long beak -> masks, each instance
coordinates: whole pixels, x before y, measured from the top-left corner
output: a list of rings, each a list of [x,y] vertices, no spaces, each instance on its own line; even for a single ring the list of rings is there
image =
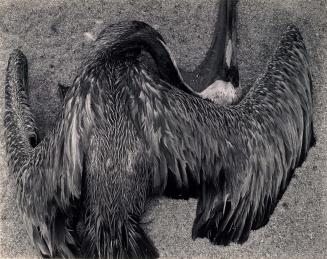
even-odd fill
[[[239,76],[237,58],[237,49],[236,42],[237,44],[236,15],[236,8],[237,0],[221,0],[219,7],[218,16],[216,20],[214,35],[211,45],[204,59],[198,67],[194,71],[190,72],[181,70],[182,77],[187,84],[197,91],[201,91],[211,84],[216,80],[220,80],[232,83],[235,88],[239,85]]]

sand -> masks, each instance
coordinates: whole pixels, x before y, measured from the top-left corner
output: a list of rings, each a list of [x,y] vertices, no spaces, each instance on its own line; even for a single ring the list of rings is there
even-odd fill
[[[316,146],[312,148],[306,161],[296,172],[295,176],[267,225],[259,230],[252,232],[248,241],[242,245],[235,244],[225,247],[211,245],[206,239],[191,240],[192,223],[195,216],[196,200],[183,201],[163,198],[154,202],[154,206],[147,216],[149,234],[154,241],[162,257],[190,258],[190,256],[201,257],[211,256],[217,258],[239,257],[262,258],[270,257],[319,258],[327,257],[327,131],[326,110],[327,86],[327,2],[323,0],[308,1],[292,0],[241,0],[238,6],[239,20],[239,56],[242,87],[248,87],[255,81],[275,47],[285,25],[290,22],[295,23],[303,33],[311,61],[314,85],[314,127],[318,140]],[[90,42],[90,34],[99,30],[105,21],[112,23],[117,21],[131,19],[145,21],[158,29],[165,39],[179,65],[185,69],[191,70],[201,61],[210,43],[216,16],[218,0],[202,1],[191,0],[151,1],[82,1],[0,0],[0,81],[3,89],[6,64],[11,50],[20,47],[29,60],[31,94],[33,105],[40,128],[50,127],[54,120],[59,103],[57,88],[58,83],[70,84],[76,74],[76,70]],[[3,126],[0,124],[0,232],[0,257],[34,257],[39,256],[30,243],[15,206],[14,195],[15,186],[8,174],[4,151]],[[4,90],[0,90],[0,112],[3,117]]]

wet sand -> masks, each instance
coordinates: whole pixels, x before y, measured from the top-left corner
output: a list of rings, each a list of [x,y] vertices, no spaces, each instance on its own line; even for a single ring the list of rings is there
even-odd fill
[[[239,52],[241,84],[244,88],[250,86],[265,66],[275,47],[286,24],[291,22],[296,24],[303,34],[311,60],[314,86],[314,127],[318,143],[312,148],[306,161],[296,172],[295,176],[267,225],[259,230],[252,232],[248,241],[242,245],[233,244],[227,247],[213,246],[205,239],[191,240],[191,227],[195,216],[196,200],[172,200],[164,198],[153,202],[153,207],[144,220],[150,222],[147,228],[158,249],[161,256],[183,258],[213,256],[217,258],[241,257],[252,258],[280,257],[289,258],[319,258],[327,257],[327,97],[327,2],[323,0],[308,1],[292,0],[241,0],[238,6],[239,22]],[[190,71],[201,61],[210,43],[219,0],[143,1],[60,1],[22,0],[16,1],[2,0],[0,4],[0,81],[4,89],[4,81],[5,69],[10,51],[14,48],[20,48],[26,55],[29,61],[31,97],[38,124],[41,129],[51,127],[59,104],[57,83],[70,84],[74,78],[82,57],[91,43],[87,33],[99,31],[105,21],[110,23],[129,19],[145,21],[155,27],[163,36],[180,66]],[[13,181],[9,176],[5,160],[3,130],[3,126],[0,124],[0,220],[0,257],[34,257],[38,255],[30,243],[15,206]],[[4,95],[3,89],[0,93],[0,112],[3,117]]]

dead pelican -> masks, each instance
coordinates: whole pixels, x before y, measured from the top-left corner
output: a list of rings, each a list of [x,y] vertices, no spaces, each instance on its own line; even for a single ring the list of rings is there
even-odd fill
[[[223,106],[200,96],[186,85],[170,57],[162,38],[152,27],[140,22],[123,22],[108,27],[101,33],[81,68],[79,75],[66,94],[63,108],[55,128],[41,142],[37,144],[34,120],[29,108],[27,89],[27,60],[21,51],[15,50],[10,57],[7,70],[5,96],[5,136],[10,168],[17,180],[17,194],[19,207],[28,232],[33,242],[44,256],[67,256],[151,258],[159,256],[156,249],[139,224],[147,200],[153,192],[161,194],[165,192],[177,197],[200,196],[193,228],[193,238],[206,237],[216,244],[227,244],[231,242],[245,242],[251,230],[265,225],[295,170],[305,158],[313,140],[312,120],[311,78],[304,43],[296,26],[289,26],[265,72],[241,101],[235,105]],[[157,74],[150,72],[148,67],[140,61],[141,50],[150,53],[158,68]],[[223,68],[231,69],[232,56],[227,54],[229,41],[224,40],[213,45],[224,48]],[[218,75],[228,77],[226,73],[216,72],[208,78],[207,85],[219,80]],[[221,57],[213,56],[212,61],[221,61]],[[212,68],[220,68],[220,63],[213,64]],[[229,1],[223,1],[224,6],[231,6]],[[227,12],[231,13],[232,8],[226,8]]]

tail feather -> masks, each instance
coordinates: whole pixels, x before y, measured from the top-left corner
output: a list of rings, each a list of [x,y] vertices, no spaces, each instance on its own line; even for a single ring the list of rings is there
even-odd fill
[[[127,257],[130,258],[155,258],[159,257],[159,254],[152,241],[147,235],[144,231],[139,222],[139,217],[134,217],[136,218],[131,217],[129,228],[127,232],[129,234],[128,236],[127,253]]]
[[[82,254],[91,257],[96,256],[100,258],[125,258],[123,259],[134,258],[158,258],[159,254],[152,241],[144,231],[140,223],[140,217],[135,215],[129,215],[127,221],[123,220],[115,219],[111,226],[104,226],[101,224],[94,224],[99,228],[89,230],[83,239],[82,248]]]

